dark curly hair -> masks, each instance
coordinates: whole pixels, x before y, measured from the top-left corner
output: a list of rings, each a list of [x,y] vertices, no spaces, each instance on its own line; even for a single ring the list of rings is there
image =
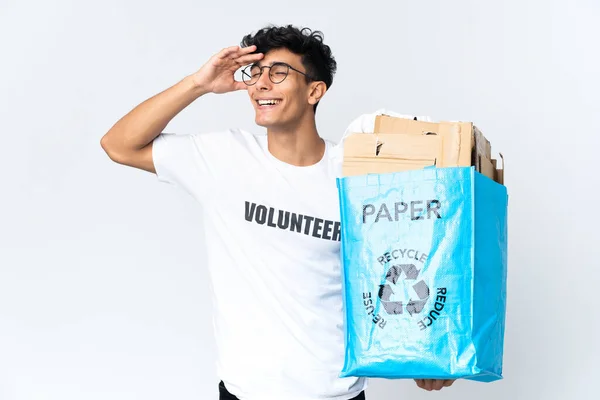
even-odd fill
[[[337,64],[332,54],[330,47],[323,43],[323,33],[320,31],[314,31],[309,28],[298,28],[292,25],[282,26],[276,26],[272,25],[263,28],[253,34],[249,34],[243,37],[241,44],[242,48],[254,45],[258,46],[255,52],[265,54],[269,51],[275,49],[284,48],[292,52],[301,56],[302,63],[306,70],[307,74],[326,84],[327,90],[331,87],[335,73],[337,69]],[[318,103],[313,107],[316,110]],[[311,80],[307,76],[307,82]]]

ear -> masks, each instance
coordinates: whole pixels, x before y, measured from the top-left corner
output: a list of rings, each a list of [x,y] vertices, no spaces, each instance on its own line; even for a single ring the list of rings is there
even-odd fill
[[[309,104],[313,105],[320,101],[325,94],[327,90],[326,85],[324,82],[320,81],[316,82],[312,82],[310,86],[309,87],[309,96],[308,100]]]

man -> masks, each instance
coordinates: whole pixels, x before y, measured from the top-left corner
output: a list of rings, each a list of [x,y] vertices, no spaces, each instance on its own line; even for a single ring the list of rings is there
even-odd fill
[[[204,205],[209,270],[214,296],[214,326],[218,351],[217,366],[221,399],[277,400],[364,399],[365,378],[339,378],[344,359],[344,349],[340,259],[340,231],[338,198],[333,164],[330,157],[333,144],[319,137],[315,121],[316,106],[331,86],[337,65],[320,32],[287,26],[265,28],[243,38],[241,47],[226,48],[216,54],[199,70],[163,92],[143,102],[115,124],[101,140],[102,147],[114,162],[155,173],[160,181],[178,185]],[[246,89],[255,113],[255,124],[266,128],[266,135],[254,135],[238,129],[199,134],[177,135],[161,133],[170,120],[196,99],[210,93],[221,94]],[[417,385],[428,390],[449,386],[452,382],[419,380]],[[243,67],[242,81],[234,80],[234,73]]]

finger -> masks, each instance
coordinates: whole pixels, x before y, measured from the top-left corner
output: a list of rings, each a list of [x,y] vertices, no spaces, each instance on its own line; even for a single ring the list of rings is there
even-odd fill
[[[234,91],[247,90],[248,88],[248,87],[245,83],[237,81],[234,84]]]
[[[429,379],[425,379],[424,382],[424,389],[431,392],[433,384],[433,380]]]
[[[418,387],[422,389],[426,388],[425,387],[424,380],[422,379],[415,379],[415,381]]]
[[[243,47],[240,49],[240,53],[243,54],[248,54],[253,52],[256,51],[257,47],[256,45],[250,45],[252,46]]]
[[[259,60],[264,57],[264,53],[255,53],[257,54],[252,54],[236,58],[235,60],[238,64],[242,65],[246,65],[254,62]]]
[[[449,379],[444,381],[444,387],[448,387],[452,386],[452,384],[456,381],[452,379]]]
[[[440,379],[436,379],[435,381],[434,379],[432,386],[433,390],[439,391],[440,390],[444,387],[444,383],[445,381]]]
[[[223,49],[218,53],[218,57],[221,59],[223,59],[230,58],[232,54],[233,54],[239,51],[241,47],[237,46],[232,46]]]
[[[235,59],[241,56],[243,56],[253,52],[256,50],[256,45],[245,47],[243,48],[239,46],[233,46],[223,49],[219,55],[219,58],[224,59]]]

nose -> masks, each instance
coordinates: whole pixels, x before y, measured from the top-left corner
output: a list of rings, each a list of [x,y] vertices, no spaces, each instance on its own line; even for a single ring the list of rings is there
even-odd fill
[[[262,74],[260,75],[258,80],[256,84],[255,84],[258,90],[262,90],[265,91],[271,89],[272,85],[272,83],[269,77],[270,72],[269,68],[264,68]]]

